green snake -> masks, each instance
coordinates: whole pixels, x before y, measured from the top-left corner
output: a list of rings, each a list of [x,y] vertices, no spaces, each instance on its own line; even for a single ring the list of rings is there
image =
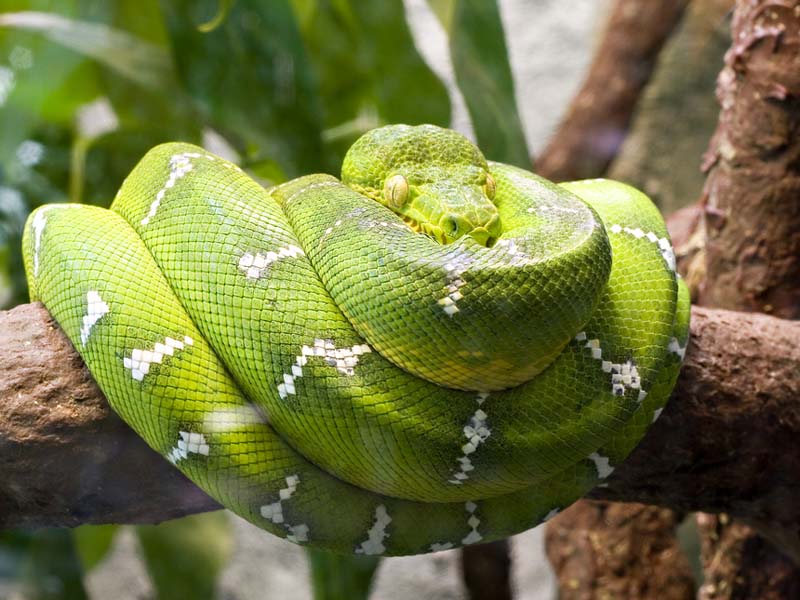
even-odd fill
[[[317,173],[266,189],[229,162],[189,143],[168,143],[152,149],[126,179],[109,210],[83,205],[45,205],[30,214],[22,244],[32,299],[42,301],[76,347],[115,411],[150,445],[220,503],[256,525],[294,542],[344,553],[394,555],[431,552],[506,537],[542,523],[600,483],[622,462],[660,413],[676,380],[688,337],[689,302],[661,215],[644,194],[622,183],[601,179],[556,185],[522,169],[486,160],[476,146],[456,132],[431,126],[390,125],[365,133],[346,153],[341,179]]]

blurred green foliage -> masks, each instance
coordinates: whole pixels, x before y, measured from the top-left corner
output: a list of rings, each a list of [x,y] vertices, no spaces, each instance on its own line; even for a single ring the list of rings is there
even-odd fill
[[[151,146],[176,139],[202,145],[238,163],[266,185],[313,172],[337,173],[345,151],[360,134],[374,127],[391,122],[449,124],[451,107],[448,91],[416,50],[402,0],[363,3],[358,0],[114,0],[2,0],[0,11],[0,309],[26,301],[27,293],[19,247],[26,214],[42,203],[72,201],[108,206],[127,173]],[[494,0],[429,0],[447,35],[457,81],[466,101],[478,141],[489,158],[526,166],[529,162],[514,96],[514,88],[499,12]],[[100,563],[111,548],[118,526],[0,533],[0,596],[10,585],[25,598],[85,598],[82,575]],[[137,530],[142,553],[159,598],[214,598],[216,576],[230,555],[231,540],[225,513],[215,513]],[[317,598],[366,598],[377,560],[310,553],[314,591]]]

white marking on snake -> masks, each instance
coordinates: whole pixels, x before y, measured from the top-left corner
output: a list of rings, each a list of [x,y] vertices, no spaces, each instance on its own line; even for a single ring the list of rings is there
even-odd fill
[[[641,402],[647,394],[641,388],[641,379],[636,366],[633,362],[629,360],[623,363],[614,363],[608,360],[603,360],[599,339],[594,339],[588,340],[585,332],[580,332],[575,336],[575,340],[579,342],[585,342],[584,348],[590,349],[593,359],[600,361],[602,370],[611,375],[612,393],[616,396],[620,396],[624,395],[627,389],[631,389],[640,390],[637,400]]]
[[[600,479],[604,479],[611,475],[616,468],[611,466],[609,457],[603,456],[596,452],[594,452],[587,457],[594,463],[597,470],[598,476]]]
[[[290,395],[296,395],[295,380],[303,375],[303,368],[310,357],[322,357],[328,365],[335,367],[341,374],[349,376],[354,375],[354,368],[358,363],[360,355],[372,352],[368,344],[359,344],[349,347],[337,349],[331,340],[315,339],[313,346],[303,345],[300,353],[291,367],[291,374],[283,373],[283,381],[277,387],[280,398],[285,399]]]
[[[217,159],[212,155],[203,153],[191,152],[185,152],[171,156],[169,162],[169,166],[170,172],[167,180],[162,188],[157,192],[155,197],[150,206],[148,213],[140,222],[143,226],[147,225],[155,215],[167,191],[176,185],[176,183],[194,168],[192,159],[202,158],[213,162]],[[223,160],[220,164],[224,167],[241,173],[241,169],[238,166]]]
[[[645,238],[652,243],[657,244],[659,250],[669,269],[674,272],[676,271],[676,258],[669,238],[664,237],[659,238],[654,232],[645,232],[639,228],[624,227],[618,224],[614,224],[609,227],[609,231],[616,234],[623,232],[637,239]]]
[[[686,345],[681,346],[680,342],[676,337],[672,337],[669,342],[668,349],[671,352],[675,354],[682,360],[684,359],[686,349]]]
[[[475,514],[477,506],[474,502],[469,501],[465,503],[465,507],[470,516],[467,522],[471,529],[470,533],[462,539],[461,543],[464,545],[470,545],[479,542],[483,539],[481,534],[477,530],[480,523],[480,519]]]
[[[500,240],[495,244],[494,248],[504,248],[509,255],[513,256],[517,255],[520,251],[515,241],[509,238]]]
[[[179,431],[179,439],[176,446],[167,454],[166,458],[171,462],[175,464],[181,460],[186,459],[190,453],[194,453],[209,456],[210,447],[205,437],[202,433],[193,432]]]
[[[138,381],[142,381],[144,376],[148,374],[151,364],[155,363],[160,364],[165,356],[172,356],[176,350],[183,350],[185,346],[189,346],[193,345],[193,339],[188,336],[184,336],[183,340],[166,337],[163,343],[157,342],[152,350],[133,349],[130,357],[124,357],[123,361],[124,367],[130,369],[132,378]]]
[[[319,182],[315,183],[305,186],[294,192],[285,200],[285,204],[292,202],[295,198],[304,193],[311,190],[326,187],[343,186],[343,184],[338,181],[326,181],[324,182]]]
[[[79,208],[83,205],[76,204],[71,205],[64,205],[46,206],[39,209],[36,214],[31,224],[34,234],[33,272],[34,277],[38,276],[40,257],[40,252],[42,235],[46,224],[46,214],[52,210],[59,209]]]
[[[432,543],[429,548],[431,552],[436,552],[448,550],[454,548],[454,544],[451,542],[440,543]]]
[[[581,214],[585,213],[585,210],[580,208],[574,208],[558,206],[556,205],[540,204],[540,205],[526,209],[527,213],[535,213],[539,211],[547,212],[550,211],[566,213],[571,214]]]
[[[446,284],[447,294],[442,298],[437,301],[437,304],[443,308],[444,312],[451,317],[460,311],[455,303],[463,297],[459,289],[467,283],[461,277],[462,273],[466,270],[466,267],[457,265],[451,261],[443,266],[446,272]]]
[[[653,423],[657,420],[658,420],[662,413],[664,409],[662,407],[655,410],[654,410],[652,419],[651,423]]]
[[[257,279],[261,277],[268,266],[279,260],[287,258],[294,258],[305,255],[304,251],[296,245],[290,245],[284,248],[280,248],[276,251],[269,251],[264,253],[258,252],[254,254],[246,251],[239,260],[238,266],[245,274],[248,279]]]
[[[375,513],[375,522],[371,528],[367,531],[367,539],[358,546],[355,550],[355,554],[376,555],[384,553],[386,548],[383,542],[389,535],[386,531],[387,526],[393,521],[389,515],[385,506],[382,504],[377,506]]]
[[[322,236],[321,235],[317,244],[320,248],[323,243],[327,240],[334,230],[342,225],[343,221],[342,219],[337,219],[332,226],[326,228]]]
[[[475,411],[469,422],[463,429],[464,435],[468,441],[461,448],[463,455],[456,460],[460,466],[459,470],[455,474],[448,482],[455,485],[462,485],[464,480],[469,479],[469,472],[475,469],[469,456],[475,452],[479,446],[489,438],[491,434],[491,429],[487,427],[487,414],[480,408]],[[478,396],[477,400],[479,407],[488,396],[485,392]]]
[[[152,201],[147,215],[141,221],[141,225],[147,225],[151,219],[156,213],[167,191],[173,187],[179,179],[183,177],[193,169],[192,158],[199,158],[203,156],[201,153],[187,152],[174,155],[169,159],[169,168],[170,170],[168,178],[164,185],[157,193],[154,200]]]
[[[266,417],[252,406],[247,404],[228,408],[212,410],[206,413],[203,420],[203,430],[215,433],[227,433],[238,430],[245,426],[257,423],[267,423]]]
[[[33,272],[34,277],[38,276],[39,262],[39,254],[40,250],[42,233],[43,233],[46,222],[46,211],[43,209],[37,212],[31,224],[34,234]]]
[[[287,487],[279,490],[278,495],[278,501],[260,507],[260,512],[263,517],[273,523],[283,525],[288,531],[287,539],[295,543],[299,543],[308,541],[308,533],[309,529],[306,524],[292,525],[285,523],[283,511],[283,502],[288,501],[296,493],[300,480],[299,475],[295,475],[286,476],[285,480]]]
[[[87,342],[93,326],[110,310],[108,304],[104,302],[97,291],[91,290],[87,292],[87,314],[83,316],[80,332],[81,343],[84,347]]]

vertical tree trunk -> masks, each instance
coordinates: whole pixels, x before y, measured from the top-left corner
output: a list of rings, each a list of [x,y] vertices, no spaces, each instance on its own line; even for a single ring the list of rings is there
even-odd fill
[[[719,77],[717,93],[722,109],[718,126],[705,159],[705,167],[709,171],[705,191],[703,227],[705,231],[705,282],[700,286],[699,301],[704,305],[739,310],[767,312],[785,318],[800,318],[800,3],[796,0],[738,0],[733,25],[733,44],[726,56],[724,68]]]
[[[705,188],[701,226],[705,235],[704,260],[694,262],[693,280],[699,281],[698,299],[702,304],[739,310],[767,312],[787,318],[800,318],[800,2],[796,0],[738,0],[733,23],[733,40],[717,83],[717,95],[722,108],[719,122],[703,165],[709,172]],[[746,525],[729,522],[725,516],[700,515],[697,520],[704,535],[702,554],[707,578],[699,597],[708,600],[724,600],[742,598],[782,599],[800,597],[800,569],[777,548]]]

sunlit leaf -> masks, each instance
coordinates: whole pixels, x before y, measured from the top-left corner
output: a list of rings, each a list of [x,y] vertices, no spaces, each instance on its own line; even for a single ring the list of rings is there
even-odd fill
[[[105,24],[66,18],[58,14],[32,11],[0,14],[0,27],[12,27],[40,33],[49,39],[99,62],[113,69],[124,76],[144,86],[154,88],[168,84],[172,75],[172,71],[168,53],[163,48]]]
[[[84,570],[88,572],[103,560],[108,554],[111,548],[114,538],[120,527],[117,525],[84,525],[76,528],[72,531],[77,552]]]
[[[326,551],[308,548],[307,553],[310,563],[314,600],[359,600],[368,598],[374,574],[380,562],[379,557],[334,554]]]
[[[223,511],[216,512],[194,515],[153,526],[138,526],[136,529],[147,567],[160,600],[171,600],[177,598],[190,598],[194,600],[214,599],[217,577],[230,557],[232,546],[232,535],[228,515]]]
[[[449,43],[453,64],[458,85],[464,96],[479,145],[487,158],[529,168],[531,164],[515,99],[513,78],[510,66],[500,14],[495,0],[437,0],[431,4],[439,18],[451,19],[443,23],[449,34]]]

